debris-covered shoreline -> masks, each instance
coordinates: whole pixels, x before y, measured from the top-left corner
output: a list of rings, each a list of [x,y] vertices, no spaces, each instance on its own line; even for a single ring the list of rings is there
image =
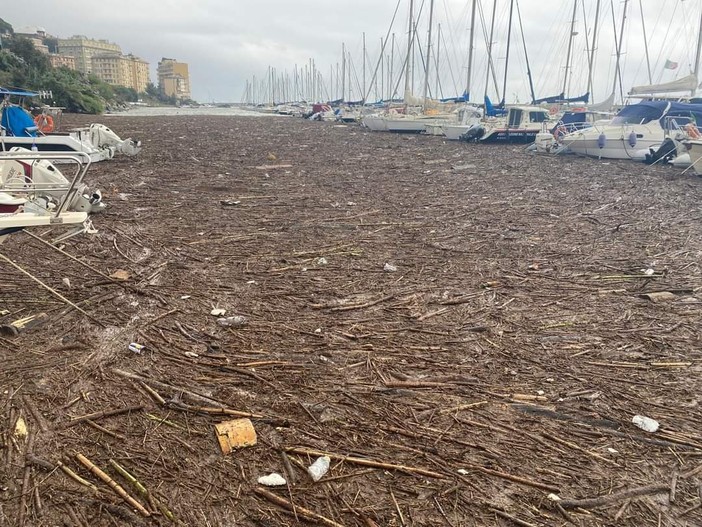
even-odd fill
[[[620,525],[701,525],[702,443],[700,397],[701,180],[672,168],[570,157],[537,157],[519,147],[458,144],[435,137],[371,133],[361,128],[284,118],[104,116],[100,121],[145,145],[139,156],[95,164],[88,183],[102,189],[108,209],[93,219],[98,234],[72,238],[63,249],[108,276],[102,276],[21,233],[11,236],[0,251],[88,312],[94,321],[70,309],[11,267],[0,265],[0,326],[25,317],[40,317],[39,324],[0,339],[0,525],[292,525],[308,522],[343,526]],[[214,425],[237,419],[250,420],[256,439],[224,456]],[[314,482],[308,467],[327,456],[329,469]],[[633,423],[635,415],[655,420],[659,427],[650,433]],[[86,116],[68,116],[65,126],[88,124]]]

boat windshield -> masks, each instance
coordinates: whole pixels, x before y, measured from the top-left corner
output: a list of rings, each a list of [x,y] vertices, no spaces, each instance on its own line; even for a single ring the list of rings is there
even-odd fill
[[[544,112],[539,111],[533,112],[535,111],[531,111],[530,113],[529,111],[529,119],[531,123],[536,123],[548,121],[549,119],[548,115]]]
[[[646,124],[652,121],[659,120],[662,116],[665,109],[661,107],[642,103],[640,104],[631,105],[622,109],[612,121],[612,125],[619,125]]]

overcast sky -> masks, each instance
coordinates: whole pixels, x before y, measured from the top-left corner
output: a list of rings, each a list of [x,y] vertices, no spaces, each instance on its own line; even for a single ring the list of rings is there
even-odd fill
[[[269,66],[288,73],[312,59],[324,78],[326,95],[336,98],[336,64],[341,62],[341,44],[345,43],[352,57],[352,96],[358,98],[362,81],[362,33],[367,34],[367,83],[378,61],[381,39],[390,31],[396,38],[395,52],[386,47],[386,59],[394,59],[394,85],[406,52],[409,0],[400,0],[394,25],[390,25],[399,0],[109,0],[103,3],[74,0],[26,0],[22,2],[4,2],[0,16],[17,30],[25,26],[41,26],[50,34],[63,38],[77,34],[118,43],[124,52],[137,55],[150,62],[152,81],[156,82],[155,66],[163,56],[189,63],[193,98],[203,102],[241,101],[247,79],[265,77]],[[652,82],[666,82],[692,72],[702,6],[702,0],[629,0],[623,41],[623,83],[625,93],[634,85],[649,84],[644,42],[648,41]],[[514,13],[506,93],[508,102],[529,100],[525,56],[529,62],[537,98],[562,92],[574,0],[518,0],[527,54],[525,55],[516,9]],[[439,95],[450,96],[462,93],[466,84],[471,0],[435,0],[432,46],[439,55]],[[605,99],[612,90],[614,79],[614,24],[619,32],[625,0],[601,0],[594,73],[593,96],[596,101]],[[586,46],[591,46],[597,0],[578,0],[571,56],[571,77],[566,90],[571,97],[587,92],[588,64]],[[472,100],[481,100],[485,89],[487,70],[486,35],[489,31],[493,0],[480,0],[483,22],[476,25],[474,65],[472,79]],[[509,0],[497,0],[493,58],[500,93],[504,78]],[[422,53],[426,52],[429,0],[414,0],[416,14],[420,12],[417,34]],[[415,48],[417,67],[414,92],[421,95],[424,74],[419,71],[419,48]],[[435,56],[432,60],[430,83],[432,95],[437,89]],[[495,82],[489,80],[488,95],[496,99]],[[677,69],[664,69],[665,60],[679,63]],[[389,76],[389,60],[383,60],[384,80]],[[442,40],[436,39],[440,23]]]

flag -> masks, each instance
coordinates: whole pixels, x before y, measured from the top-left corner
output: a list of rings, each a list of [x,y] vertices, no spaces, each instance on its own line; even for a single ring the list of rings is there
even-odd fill
[[[672,60],[666,60],[664,67],[664,69],[668,69],[672,70],[677,69],[678,65],[678,62],[670,61]]]

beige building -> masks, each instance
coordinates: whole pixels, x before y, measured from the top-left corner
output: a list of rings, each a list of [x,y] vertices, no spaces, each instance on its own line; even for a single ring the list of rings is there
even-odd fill
[[[123,55],[115,53],[101,53],[92,55],[92,59],[91,71],[99,78],[108,84],[122,86],[134,89],[138,93],[144,92],[149,82],[149,66],[147,62],[140,58],[133,55]]]
[[[75,58],[72,56],[55,54],[51,53],[53,54],[49,54],[49,59],[52,67],[56,68],[61,67],[65,67],[72,70],[76,70],[76,65]]]
[[[35,27],[25,27],[15,31],[14,35],[17,37],[22,37],[31,41],[35,49],[45,54],[49,55],[49,48],[43,43],[43,39],[47,37],[45,29],[40,27]]]
[[[60,55],[66,55],[75,57],[75,65],[77,70],[85,74],[93,73],[92,68],[92,58],[94,55],[110,53],[112,54],[121,55],[121,49],[119,45],[110,42],[106,40],[94,40],[81,35],[77,35],[66,39],[58,39],[58,50]]]
[[[170,97],[174,97],[181,99],[191,99],[190,82],[188,68],[188,64],[178,62],[174,59],[162,58],[157,67],[158,77],[159,89],[162,94]]]

